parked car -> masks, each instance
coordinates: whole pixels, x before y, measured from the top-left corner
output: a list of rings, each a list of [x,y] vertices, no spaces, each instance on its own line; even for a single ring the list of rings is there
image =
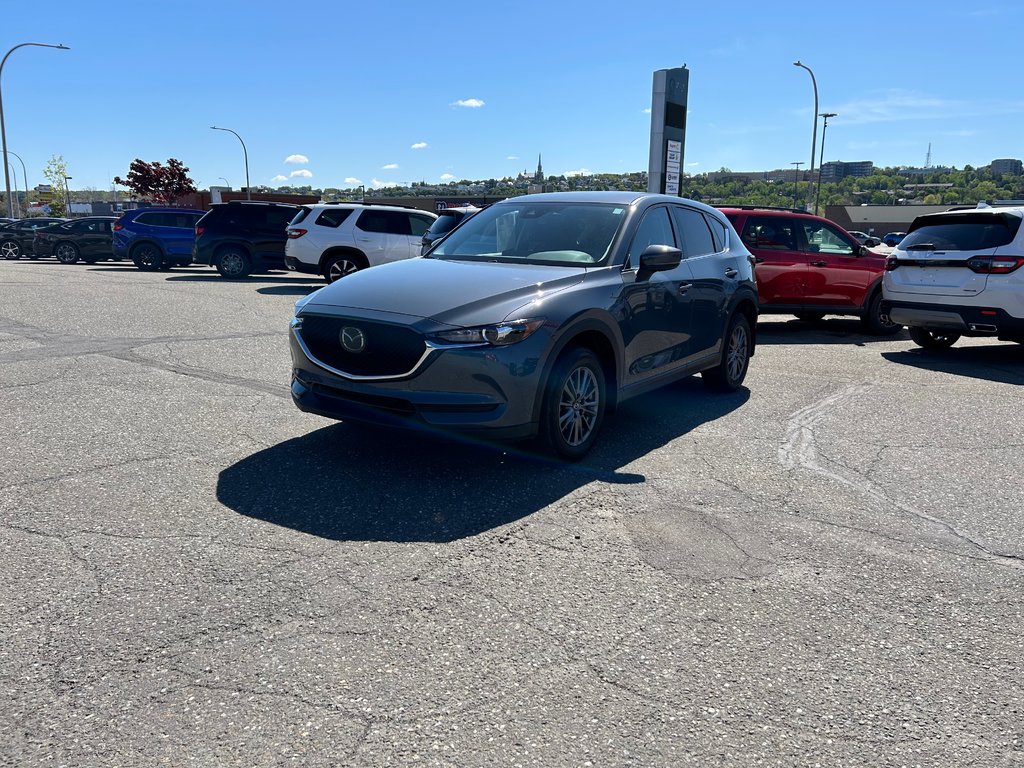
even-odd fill
[[[420,254],[422,237],[436,218],[436,214],[408,207],[351,203],[323,203],[302,206],[287,230],[288,238],[285,251],[285,264],[288,269],[323,276],[327,282],[333,282],[356,271],[381,264],[411,258]]]
[[[991,337],[1024,344],[1024,237],[1024,206],[980,207],[974,209],[956,210],[920,216],[913,221],[907,235],[888,258],[883,286],[884,296],[883,308],[895,321],[906,325],[914,342],[927,349],[948,348],[961,337]]]
[[[859,316],[866,331],[875,334],[896,333],[900,328],[881,312],[881,283],[886,259],[862,245],[838,225],[824,218],[796,210],[752,207],[722,207],[722,211],[735,227],[746,247],[755,257],[760,312],[792,314],[805,321],[818,321],[826,315],[854,315]]]
[[[907,233],[905,232],[889,232],[884,235],[882,239],[883,244],[887,246],[894,247],[900,244],[900,243]]]
[[[861,231],[847,230],[850,235],[861,244],[869,248],[877,247],[881,244],[881,240],[878,238]]]
[[[65,264],[73,264],[81,260],[91,265],[102,259],[112,259],[112,227],[117,218],[112,216],[99,216],[72,220],[36,229],[32,243],[34,256],[55,256],[58,261]]]
[[[32,246],[35,230],[65,221],[65,219],[52,217],[36,217],[18,220],[3,227],[0,231],[0,255],[9,260],[17,259],[23,256],[29,258],[35,258]]]
[[[193,263],[213,265],[223,278],[236,279],[247,276],[250,272],[284,268],[285,245],[288,239],[286,228],[299,210],[299,206],[274,202],[234,201],[215,205],[196,223],[192,254]]]
[[[465,218],[479,212],[482,208],[475,206],[461,206],[444,209],[438,212],[438,216],[423,235],[421,243],[421,255],[427,252],[432,245],[450,232]]]
[[[192,249],[196,225],[205,212],[199,210],[169,207],[165,208],[152,207],[128,210],[113,225],[113,252],[115,256],[130,258],[140,270],[151,271],[190,264],[192,260]]]
[[[729,392],[741,387],[754,349],[757,300],[752,258],[722,214],[705,205],[676,197],[632,192],[581,192],[519,196],[494,204],[464,222],[425,256],[358,272],[298,300],[291,324],[292,396],[299,409],[333,418],[399,426],[415,426],[513,439],[540,435],[553,452],[571,461],[583,457],[593,445],[606,415],[618,402],[699,372],[710,388]]]

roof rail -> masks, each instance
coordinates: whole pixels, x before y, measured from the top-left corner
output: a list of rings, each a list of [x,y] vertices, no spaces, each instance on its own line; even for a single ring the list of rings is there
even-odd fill
[[[802,209],[786,207],[759,205],[720,204],[713,207],[720,209],[755,210],[761,210],[782,211],[786,212],[806,214],[810,215],[808,211]]]

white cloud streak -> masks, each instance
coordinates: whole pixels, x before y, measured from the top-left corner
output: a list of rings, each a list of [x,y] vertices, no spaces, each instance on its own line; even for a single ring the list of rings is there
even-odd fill
[[[290,178],[300,177],[303,178],[313,178],[313,173],[308,170],[304,169],[300,169],[298,170],[292,171],[289,175]]]
[[[284,161],[285,163],[292,164],[306,164],[310,161],[307,156],[300,154],[290,154]]]
[[[428,147],[427,142],[418,142],[411,145],[411,149],[414,150],[424,149]]]
[[[474,98],[462,99],[451,103],[451,106],[470,108],[482,108],[486,103],[482,100]]]
[[[283,175],[278,174],[271,178],[270,181],[275,182],[280,182],[287,181],[287,177]]]
[[[389,163],[382,166],[382,169],[387,170],[394,170],[399,168],[399,165],[396,163]]]
[[[351,185],[361,185],[363,182],[359,179],[354,177],[346,177],[344,180],[345,183]]]

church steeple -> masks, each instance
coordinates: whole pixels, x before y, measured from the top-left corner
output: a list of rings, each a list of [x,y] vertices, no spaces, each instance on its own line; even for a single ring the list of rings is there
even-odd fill
[[[534,183],[543,183],[545,177],[544,176],[541,161],[541,155],[539,152],[538,157],[538,164],[536,173],[534,177]]]

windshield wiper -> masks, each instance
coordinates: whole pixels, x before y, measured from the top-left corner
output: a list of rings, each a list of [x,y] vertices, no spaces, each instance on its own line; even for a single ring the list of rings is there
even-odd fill
[[[916,243],[908,246],[905,250],[909,251],[914,250],[929,250],[933,251],[937,249],[933,243]]]

